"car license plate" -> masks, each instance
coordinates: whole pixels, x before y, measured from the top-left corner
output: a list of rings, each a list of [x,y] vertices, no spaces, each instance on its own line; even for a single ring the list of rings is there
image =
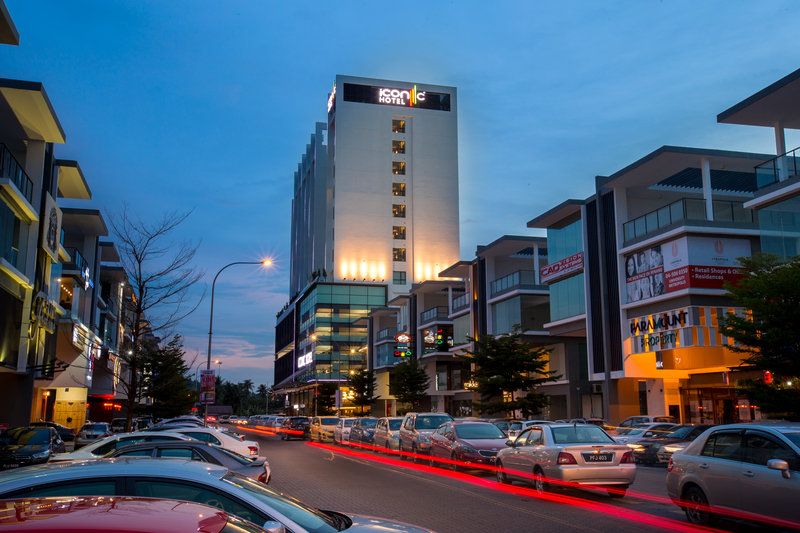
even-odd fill
[[[10,464],[4,464],[0,465],[3,469],[7,469],[16,468],[20,466],[20,464],[18,463],[12,463]]]
[[[584,453],[583,456],[586,462],[592,462],[590,463],[599,462],[610,462],[613,457],[613,453]]]

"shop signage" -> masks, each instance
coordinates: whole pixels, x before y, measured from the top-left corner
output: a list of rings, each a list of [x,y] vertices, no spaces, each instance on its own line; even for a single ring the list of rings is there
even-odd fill
[[[651,333],[657,333],[677,328],[686,326],[688,314],[687,310],[674,310],[646,317],[633,319],[630,322],[630,327],[631,335],[637,335]]]
[[[334,84],[330,95],[329,95],[327,107],[327,108],[329,114],[335,107],[336,83],[335,85],[335,81]]]
[[[312,352],[309,352],[304,355],[299,357],[297,360],[297,368],[301,368],[311,364],[312,360],[313,360],[313,356]]]
[[[50,257],[55,262],[59,262],[58,254],[59,250],[61,230],[62,213],[55,201],[49,193],[45,191],[45,208],[41,223],[42,229],[42,248]]]
[[[542,267],[540,271],[540,278],[542,283],[550,283],[554,281],[568,276],[583,270],[583,253],[579,252],[570,256]]]
[[[625,256],[625,284],[628,303],[649,299],[663,294],[691,288],[724,290],[725,282],[736,283],[742,276],[743,271],[736,263],[737,258],[751,255],[750,240],[691,236],[686,236]]]
[[[405,344],[410,343],[411,339],[410,335],[406,333],[400,333],[395,336],[395,338],[396,342]]]
[[[57,315],[56,306],[53,302],[49,300],[46,292],[42,291],[37,294],[33,301],[31,308],[31,325],[37,328],[43,329],[48,333],[55,333],[57,326]]]

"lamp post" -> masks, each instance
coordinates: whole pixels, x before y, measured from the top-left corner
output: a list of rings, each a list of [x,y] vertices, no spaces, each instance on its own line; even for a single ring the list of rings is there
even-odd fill
[[[221,367],[222,361],[218,359],[214,361],[215,365],[216,363],[218,367],[217,377],[219,377],[221,381]]]
[[[214,295],[216,280],[223,271],[229,267],[235,265],[259,265],[268,266],[272,264],[272,260],[268,259],[261,261],[256,261],[234,262],[228,264],[222,267],[216,274],[212,283],[209,328],[209,335],[207,355],[206,370],[210,370],[211,362],[212,339],[213,323]],[[208,403],[205,403],[204,414],[204,427],[207,423],[208,409]]]

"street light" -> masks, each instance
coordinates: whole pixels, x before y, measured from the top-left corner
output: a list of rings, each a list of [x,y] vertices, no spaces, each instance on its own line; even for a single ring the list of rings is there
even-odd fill
[[[222,361],[217,359],[213,362],[218,365],[218,370],[217,375],[220,379],[221,381],[221,367]]]
[[[272,264],[272,259],[264,259],[266,260],[254,262],[253,261],[241,262],[232,262],[222,267],[216,274],[213,280],[212,285],[209,327],[209,335],[207,355],[206,370],[210,370],[211,362],[212,339],[213,323],[214,296],[216,280],[223,271],[229,267],[235,265],[259,265],[268,266]],[[208,413],[208,403],[205,403],[204,416],[204,427],[207,423],[206,420]]]

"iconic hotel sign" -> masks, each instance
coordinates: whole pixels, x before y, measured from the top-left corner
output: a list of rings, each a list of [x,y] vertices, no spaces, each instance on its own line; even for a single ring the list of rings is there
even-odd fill
[[[372,86],[349,83],[343,83],[343,101],[419,108],[446,111],[451,111],[450,95],[446,93],[441,93],[430,91],[418,91],[416,84],[411,88],[404,88],[380,86]],[[329,110],[334,108],[335,102],[329,102]]]

